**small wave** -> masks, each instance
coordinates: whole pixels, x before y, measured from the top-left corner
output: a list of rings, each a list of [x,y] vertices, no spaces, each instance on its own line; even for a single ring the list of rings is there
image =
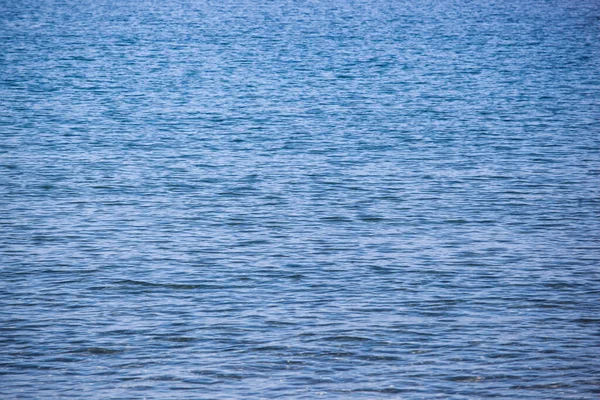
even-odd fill
[[[160,283],[143,281],[133,280],[121,280],[115,283],[119,284],[131,286],[154,287],[181,290],[202,289],[222,289],[227,287],[222,285],[198,284],[171,283]]]

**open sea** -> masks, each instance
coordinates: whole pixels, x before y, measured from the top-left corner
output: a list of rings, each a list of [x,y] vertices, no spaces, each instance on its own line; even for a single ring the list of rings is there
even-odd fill
[[[10,399],[600,399],[600,2],[589,0],[0,0],[0,398]]]

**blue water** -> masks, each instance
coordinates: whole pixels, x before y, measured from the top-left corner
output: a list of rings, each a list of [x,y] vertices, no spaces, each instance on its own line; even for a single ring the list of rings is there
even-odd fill
[[[417,0],[250,1],[0,0],[0,396],[4,399],[388,399],[592,399],[600,397],[600,7],[596,0],[517,0],[487,1]]]

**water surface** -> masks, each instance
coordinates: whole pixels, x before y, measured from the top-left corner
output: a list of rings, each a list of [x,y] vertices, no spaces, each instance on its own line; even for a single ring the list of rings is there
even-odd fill
[[[220,1],[44,1],[0,2],[0,394],[7,399],[232,399],[251,398],[314,399],[432,398],[593,399],[600,395],[600,275],[600,8],[595,0],[456,1],[448,0]]]

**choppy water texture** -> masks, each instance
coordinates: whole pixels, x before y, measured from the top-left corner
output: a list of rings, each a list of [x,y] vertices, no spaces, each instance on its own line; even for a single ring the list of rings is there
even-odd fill
[[[406,398],[593,399],[600,395],[600,4],[592,0],[412,1],[363,0],[303,1],[127,1],[0,1],[0,258],[0,396],[5,399],[237,399],[248,398],[347,399]]]

